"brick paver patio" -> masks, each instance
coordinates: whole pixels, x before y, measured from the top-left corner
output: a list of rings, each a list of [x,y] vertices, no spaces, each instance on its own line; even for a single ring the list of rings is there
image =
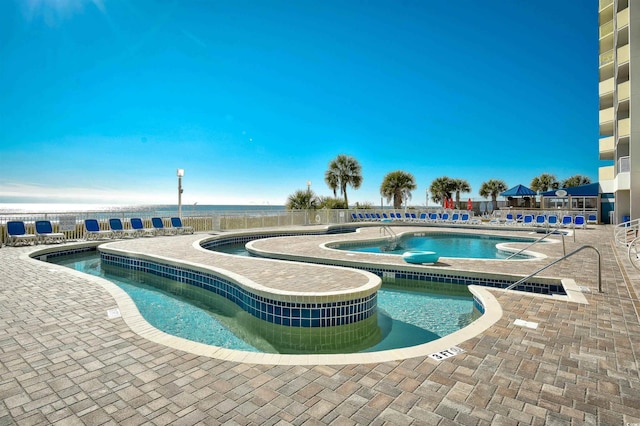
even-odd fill
[[[575,243],[567,237],[568,250],[587,243],[597,248],[602,255],[603,293],[597,293],[595,256],[591,253],[578,254],[545,274],[574,278],[578,285],[592,289],[585,294],[588,305],[491,289],[503,308],[503,317],[485,332],[460,344],[465,352],[440,362],[424,357],[373,364],[294,366],[242,364],[195,355],[150,341],[134,333],[121,318],[108,319],[106,311],[117,306],[110,293],[74,271],[61,271],[27,256],[33,247],[2,247],[0,253],[0,425],[55,424],[193,425],[198,424],[291,424],[496,425],[504,424],[575,425],[581,424],[614,425],[640,424],[640,331],[639,310],[640,275],[626,258],[626,249],[614,247],[611,227],[599,226],[579,232]],[[536,329],[515,325],[516,318],[540,324]],[[175,237],[157,237],[160,242]]]

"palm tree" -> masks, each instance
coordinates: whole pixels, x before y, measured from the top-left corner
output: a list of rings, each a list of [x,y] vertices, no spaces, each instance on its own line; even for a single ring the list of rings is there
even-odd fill
[[[508,189],[505,181],[497,179],[492,179],[482,184],[479,191],[479,196],[486,198],[490,196],[495,207],[497,204],[497,196]]]
[[[341,154],[329,163],[329,167],[325,174],[325,181],[329,187],[333,191],[334,197],[337,196],[337,188],[344,197],[344,202],[348,207],[347,186],[348,185],[352,186],[355,190],[359,188],[363,180],[361,166],[355,158],[342,154]]]
[[[460,209],[460,194],[464,192],[471,192],[471,187],[468,181],[467,181],[463,179],[453,179],[454,184],[453,188],[455,192],[456,196],[456,204]]]
[[[392,198],[394,209],[398,209],[401,208],[403,200],[411,199],[411,191],[417,188],[413,174],[398,170],[387,174],[384,178],[380,188],[380,194],[386,198],[388,203]]]
[[[561,186],[564,188],[576,187],[577,186],[589,184],[591,183],[591,179],[589,177],[577,174],[566,179],[562,182]]]
[[[318,203],[318,199],[315,194],[311,190],[307,189],[308,190],[298,190],[289,196],[285,205],[288,210],[306,210],[313,209],[317,208]]]
[[[454,180],[446,176],[445,176],[434,179],[430,186],[429,191],[432,195],[432,200],[437,203],[443,203],[445,199],[450,198],[452,193],[455,191],[455,185]]]
[[[555,176],[556,175],[544,173],[539,176],[533,178],[530,185],[531,189],[537,192],[544,192],[553,189],[558,189],[560,185]]]

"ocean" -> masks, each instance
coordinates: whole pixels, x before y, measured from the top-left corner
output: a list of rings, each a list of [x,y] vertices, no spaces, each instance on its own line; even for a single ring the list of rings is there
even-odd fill
[[[53,214],[51,215],[72,213],[81,214],[94,213],[97,218],[107,217],[115,214],[119,217],[128,217],[138,214],[148,216],[170,217],[178,214],[178,204],[158,205],[120,205],[96,204],[50,203],[0,203],[0,215],[12,216]],[[285,211],[285,206],[281,205],[207,205],[191,204],[182,206],[182,216],[207,216],[219,214],[239,212],[261,214]]]

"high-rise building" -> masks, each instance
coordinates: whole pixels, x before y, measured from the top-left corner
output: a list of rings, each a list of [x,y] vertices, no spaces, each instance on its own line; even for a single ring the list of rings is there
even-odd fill
[[[601,160],[613,160],[613,166],[599,167],[599,180],[602,192],[613,194],[615,201],[612,218],[615,223],[640,218],[640,0],[599,0],[599,156]],[[634,122],[633,117],[634,111],[636,116]]]

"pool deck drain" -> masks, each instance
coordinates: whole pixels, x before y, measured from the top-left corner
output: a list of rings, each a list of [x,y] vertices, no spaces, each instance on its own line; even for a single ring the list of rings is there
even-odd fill
[[[84,275],[70,270],[50,271],[52,266],[27,257],[34,247],[0,248],[0,424],[384,424],[605,424],[618,425],[640,423],[639,321],[633,296],[640,293],[640,274],[630,265],[624,248],[611,245],[613,227],[598,226],[577,231],[576,242],[566,237],[567,252],[584,244],[595,245],[602,255],[603,293],[597,293],[596,258],[585,252],[551,268],[544,275],[570,277],[592,291],[583,294],[589,304],[578,304],[547,297],[535,297],[522,293],[488,290],[502,307],[502,317],[485,331],[456,345],[465,351],[438,362],[425,355],[395,361],[330,365],[323,364],[319,355],[317,365],[285,365],[249,364],[196,355],[140,337],[122,318],[106,319],[106,311],[117,307],[115,297]],[[501,273],[524,274],[544,262],[533,260],[501,266]],[[495,262],[470,262],[472,270],[495,271]],[[515,319],[539,323],[537,330],[514,325]],[[156,237],[149,243],[171,246],[173,237]],[[543,248],[550,257],[559,255],[558,244]],[[445,267],[461,268],[465,260]]]

